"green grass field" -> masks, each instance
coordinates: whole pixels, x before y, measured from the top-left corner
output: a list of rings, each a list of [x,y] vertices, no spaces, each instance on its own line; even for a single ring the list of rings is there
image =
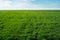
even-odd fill
[[[0,40],[60,40],[60,10],[0,10]]]

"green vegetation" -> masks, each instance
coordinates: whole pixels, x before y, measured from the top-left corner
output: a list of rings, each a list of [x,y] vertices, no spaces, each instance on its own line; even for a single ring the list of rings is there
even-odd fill
[[[60,40],[60,10],[0,10],[0,40]]]

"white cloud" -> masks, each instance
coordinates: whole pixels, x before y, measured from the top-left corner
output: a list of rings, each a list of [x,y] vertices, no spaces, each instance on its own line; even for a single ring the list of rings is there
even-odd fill
[[[22,2],[14,3],[12,1],[8,0],[3,1],[1,0],[0,3],[0,9],[38,9],[36,8],[40,9],[38,8],[42,6],[31,4],[33,3],[28,2],[28,0],[23,0],[26,2]],[[32,1],[34,0],[29,0]]]
[[[22,0],[25,1],[36,1],[34,0]]]
[[[17,0],[15,0],[20,2],[14,2],[10,0],[0,0],[0,10],[6,9],[10,10],[8,9],[19,9],[17,10],[22,9],[50,9],[48,8],[53,9],[55,9],[50,6],[52,6],[51,3],[48,7],[42,4],[34,4],[29,1],[36,1],[34,0],[19,0],[21,1]],[[53,3],[53,7],[57,5],[58,4],[54,5]]]
[[[0,0],[0,9],[4,9],[10,7],[12,2],[10,1],[6,1]]]

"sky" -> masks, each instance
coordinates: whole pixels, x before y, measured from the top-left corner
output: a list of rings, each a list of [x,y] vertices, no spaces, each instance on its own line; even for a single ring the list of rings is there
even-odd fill
[[[60,10],[60,0],[0,0],[0,10],[39,10],[44,9],[42,10],[46,9],[44,10],[49,9],[54,9],[52,10],[56,9]]]

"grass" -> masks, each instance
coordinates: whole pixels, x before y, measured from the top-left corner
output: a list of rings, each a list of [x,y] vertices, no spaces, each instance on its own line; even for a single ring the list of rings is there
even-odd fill
[[[0,10],[0,40],[60,40],[60,10]]]

